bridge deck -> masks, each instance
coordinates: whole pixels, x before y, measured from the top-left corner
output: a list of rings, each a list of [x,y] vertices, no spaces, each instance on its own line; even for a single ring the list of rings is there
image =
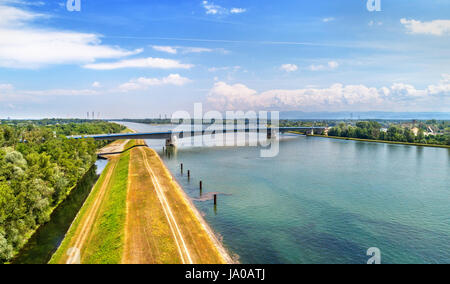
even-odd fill
[[[171,131],[163,132],[141,133],[106,134],[93,135],[77,136],[70,136],[67,138],[73,139],[92,138],[96,140],[110,140],[133,139],[155,139],[162,140],[169,139],[174,136],[180,138],[187,138],[195,136],[220,134],[235,133],[245,132],[248,133],[252,132],[267,133],[277,132],[284,133],[288,132],[297,131],[324,130],[326,127],[281,127],[279,128],[248,128],[228,129],[218,130],[210,129],[206,129],[199,131]]]

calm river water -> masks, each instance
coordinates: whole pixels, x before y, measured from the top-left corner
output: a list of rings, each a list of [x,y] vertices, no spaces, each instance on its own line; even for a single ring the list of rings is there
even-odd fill
[[[190,197],[194,199],[199,199],[198,181],[202,180],[204,185],[203,196],[210,192],[220,192],[217,209],[211,200],[194,202],[205,215],[205,219],[222,238],[224,245],[244,263],[366,263],[369,258],[366,253],[369,248],[376,247],[381,250],[383,263],[450,263],[450,150],[446,149],[347,141],[303,136],[282,136],[280,143],[280,154],[274,158],[260,158],[260,149],[253,147],[201,147],[197,148],[180,146],[176,154],[169,157],[162,154],[163,141],[148,141],[149,145],[158,151],[169,168]],[[137,131],[161,131],[168,127],[124,123]],[[180,174],[180,163],[193,174],[191,180]]]

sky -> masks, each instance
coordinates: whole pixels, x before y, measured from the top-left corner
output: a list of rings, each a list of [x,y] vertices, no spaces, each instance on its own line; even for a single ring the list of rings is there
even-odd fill
[[[195,103],[203,103],[205,110],[229,111],[270,110],[314,112],[363,111],[420,112],[450,112],[450,0],[380,0],[379,12],[372,3],[378,0],[287,0],[279,1],[257,0],[233,1],[173,0],[169,1],[139,0],[76,0],[64,1],[0,0],[0,118],[85,117],[89,112],[100,118],[135,118],[168,116],[177,111],[192,111]]]

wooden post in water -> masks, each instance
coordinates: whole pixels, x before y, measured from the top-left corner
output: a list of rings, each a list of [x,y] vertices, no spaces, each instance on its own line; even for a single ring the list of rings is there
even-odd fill
[[[188,179],[189,181],[190,179],[190,170],[187,171]]]
[[[203,185],[201,180],[199,184],[200,191],[202,191],[202,185]]]
[[[214,205],[217,205],[217,194],[214,194]]]
[[[183,163],[181,163],[181,173],[183,176]]]

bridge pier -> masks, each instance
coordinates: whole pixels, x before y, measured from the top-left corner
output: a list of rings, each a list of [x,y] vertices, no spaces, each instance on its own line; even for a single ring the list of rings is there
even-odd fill
[[[267,139],[269,140],[277,137],[277,131],[270,129],[268,129],[267,132]]]
[[[306,134],[309,135],[313,136],[314,134],[314,129],[312,128],[308,130],[307,130]]]
[[[169,139],[166,139],[166,147],[175,147],[177,146],[178,138],[176,135],[172,135]]]

